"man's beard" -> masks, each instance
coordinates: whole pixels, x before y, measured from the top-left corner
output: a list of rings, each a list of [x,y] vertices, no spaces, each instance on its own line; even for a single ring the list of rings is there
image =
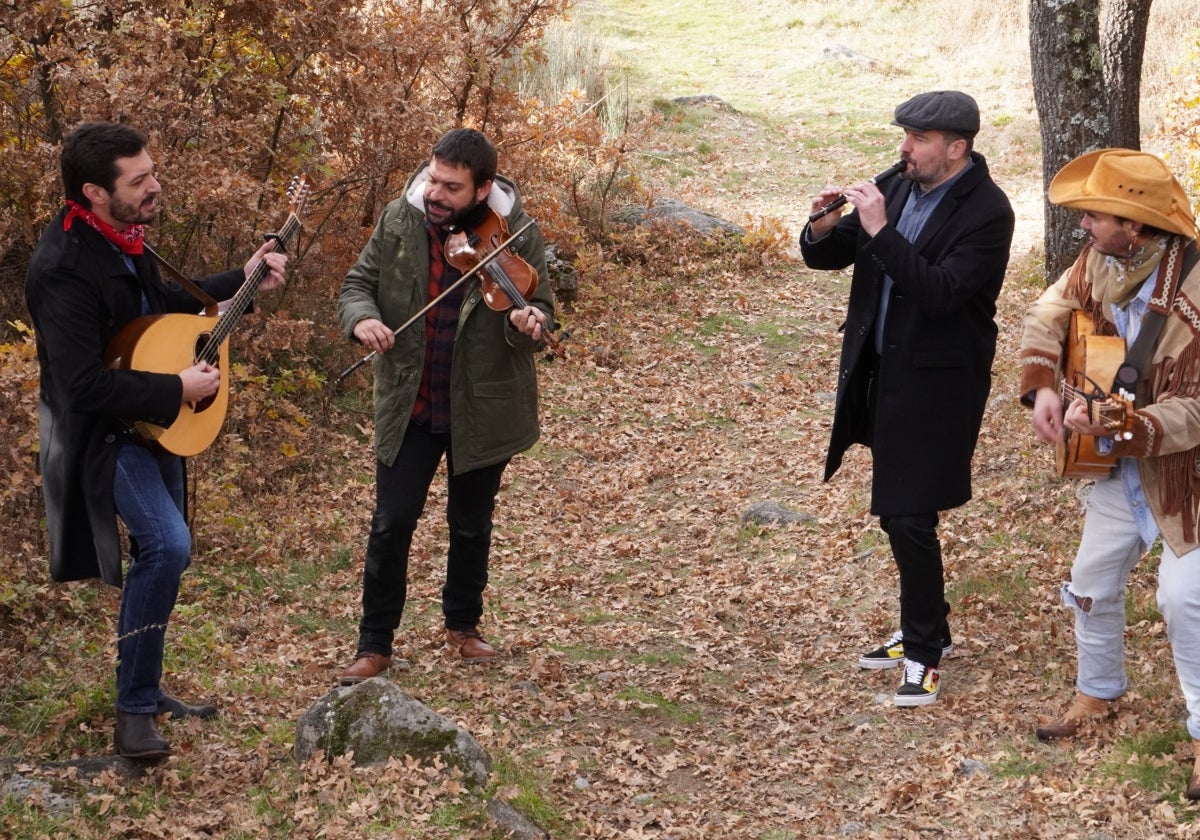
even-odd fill
[[[482,203],[474,199],[466,206],[457,210],[453,210],[440,203],[431,203],[428,199],[424,199],[426,216],[438,226],[444,228],[464,227],[473,222]],[[435,221],[429,214],[431,206],[442,212],[448,212],[448,216]]]
[[[926,189],[945,180],[948,169],[944,163],[934,171],[922,171],[909,159],[908,165],[901,177],[912,181],[919,186]]]
[[[109,206],[109,213],[115,221],[125,225],[146,224],[153,223],[157,216],[157,207],[143,212],[141,207],[121,201],[114,196]]]

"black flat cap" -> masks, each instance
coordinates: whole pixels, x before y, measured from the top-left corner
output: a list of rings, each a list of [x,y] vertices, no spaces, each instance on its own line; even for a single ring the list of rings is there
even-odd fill
[[[932,91],[915,96],[896,107],[892,124],[906,129],[920,131],[948,131],[974,138],[980,127],[980,117],[977,103],[970,95],[956,91]]]

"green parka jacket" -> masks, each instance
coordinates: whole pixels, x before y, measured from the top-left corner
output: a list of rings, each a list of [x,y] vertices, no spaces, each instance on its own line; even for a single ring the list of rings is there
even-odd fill
[[[460,312],[451,366],[451,461],[456,474],[499,463],[530,447],[539,437],[537,385],[534,355],[540,345],[514,328],[506,313],[491,310],[483,300],[478,276],[468,279]],[[428,302],[430,247],[424,220],[423,193],[428,171],[425,165],[410,177],[403,196],[386,205],[371,237],[343,282],[336,309],[341,330],[352,339],[355,324],[366,318],[376,318],[393,329],[408,320]],[[395,346],[374,360],[375,452],[380,461],[390,466],[398,453],[417,395],[424,365],[425,331],[421,322],[397,334]],[[553,300],[547,275],[543,237],[535,224],[512,247],[537,271],[540,282],[528,302],[545,312],[553,323]],[[512,232],[529,220],[514,183],[498,175],[488,196],[489,206],[506,220]]]

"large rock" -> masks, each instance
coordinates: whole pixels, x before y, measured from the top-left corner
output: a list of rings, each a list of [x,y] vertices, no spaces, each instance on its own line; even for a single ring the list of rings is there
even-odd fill
[[[436,758],[444,764],[460,768],[469,784],[480,787],[486,785],[491,765],[490,758],[473,736],[443,716],[438,714],[385,678],[377,677],[354,686],[334,688],[312,706],[298,721],[295,746],[296,755],[302,762],[321,750],[330,758],[352,752],[355,764],[365,766],[385,764],[390,757],[411,756],[424,764],[433,764]]]
[[[548,245],[545,250],[546,265],[551,287],[557,300],[566,304],[574,303],[578,298],[578,278],[577,273],[573,265],[559,256],[555,245]]]
[[[630,226],[654,224],[661,224],[680,229],[686,228],[704,236],[723,235],[732,235],[739,236],[745,233],[743,228],[713,215],[694,209],[678,200],[669,198],[659,198],[650,206],[626,206],[613,213],[613,222]]]

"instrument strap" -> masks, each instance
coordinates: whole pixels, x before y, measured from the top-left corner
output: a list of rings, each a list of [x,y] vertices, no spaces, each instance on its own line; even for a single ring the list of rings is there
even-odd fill
[[[1177,237],[1172,243],[1162,264],[1165,304],[1164,308],[1150,307],[1143,316],[1137,338],[1129,348],[1125,359],[1118,369],[1113,382],[1113,389],[1121,392],[1127,399],[1135,400],[1142,371],[1151,359],[1161,331],[1166,322],[1180,279],[1186,277],[1200,260],[1200,253],[1195,240],[1186,242],[1182,237]],[[1141,407],[1142,399],[1136,399],[1134,407]]]
[[[206,314],[210,316],[217,316],[219,309],[219,304],[193,281],[176,268],[146,243],[143,243],[144,250],[156,260],[165,273],[203,304]]]

